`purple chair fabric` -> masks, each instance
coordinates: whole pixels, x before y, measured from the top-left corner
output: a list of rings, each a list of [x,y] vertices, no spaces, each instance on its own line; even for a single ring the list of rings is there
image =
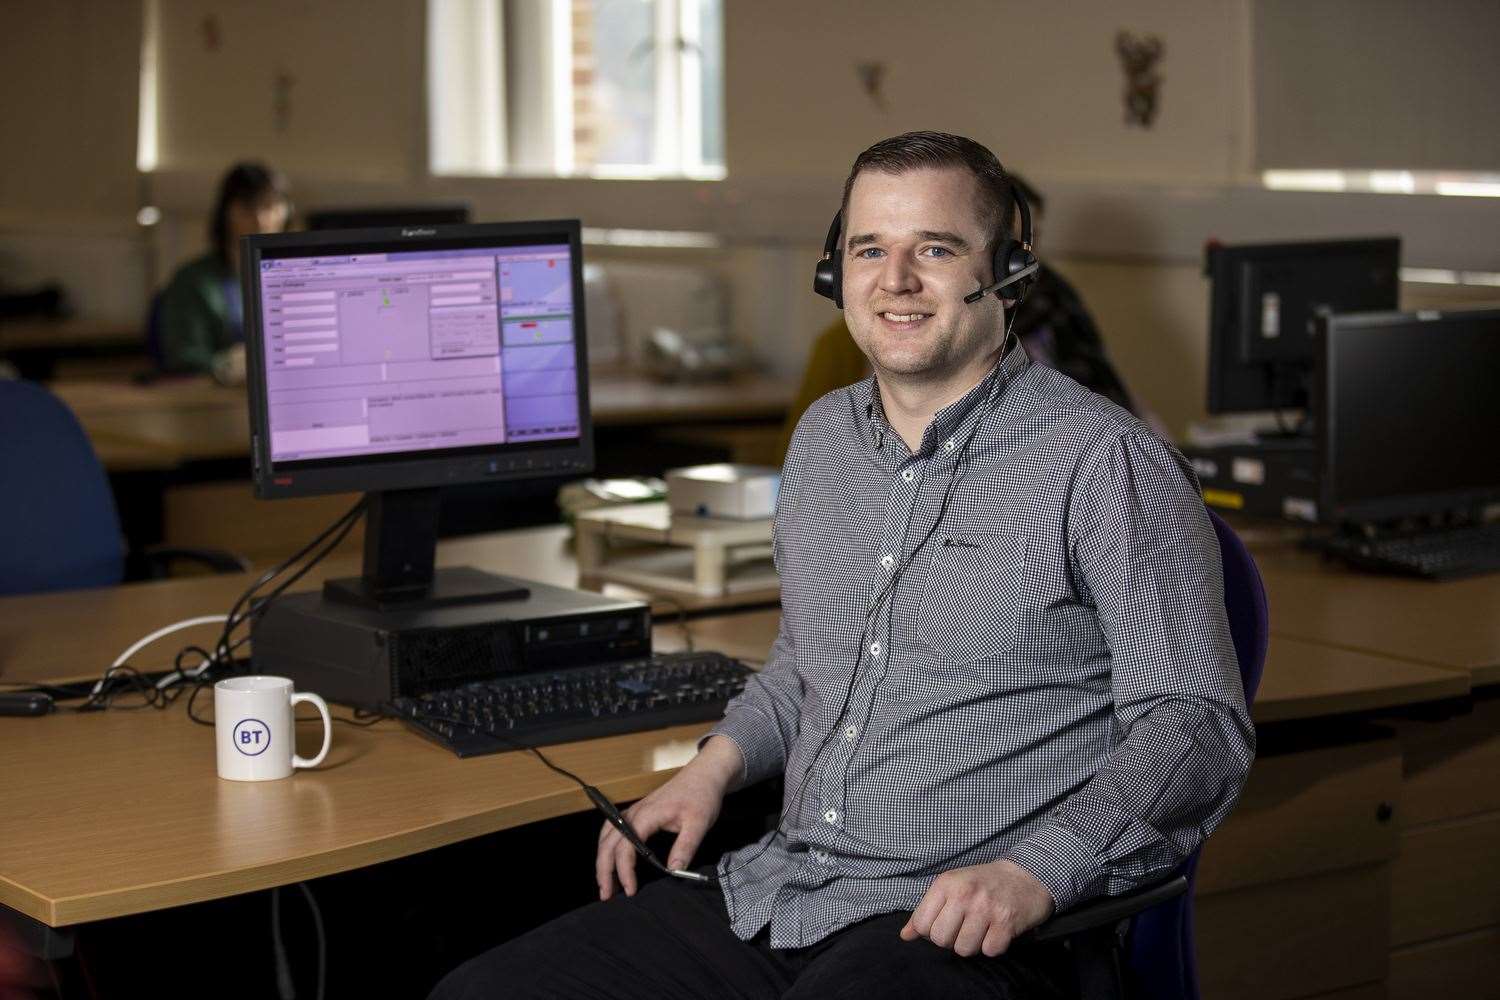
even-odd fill
[[[1141,913],[1133,920],[1126,945],[1125,970],[1129,996],[1157,1000],[1199,1000],[1192,904],[1198,859],[1196,850],[1179,872],[1188,878],[1188,892]],[[1220,517],[1211,510],[1207,513],[1218,537],[1223,569],[1224,595],[1228,622],[1240,669],[1247,705],[1252,703],[1261,678],[1268,644],[1268,605],[1260,573],[1243,542]]]

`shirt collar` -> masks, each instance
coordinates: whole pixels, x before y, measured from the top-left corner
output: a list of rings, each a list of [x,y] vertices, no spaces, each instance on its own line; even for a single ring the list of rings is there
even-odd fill
[[[963,396],[936,412],[926,429],[916,456],[924,456],[956,433],[970,415],[987,402],[998,399],[1005,390],[1031,363],[1023,347],[1018,342],[1013,344],[990,371]],[[885,436],[891,432],[885,415],[876,377],[873,373],[854,386],[857,411],[864,414],[869,432],[877,449],[883,447]]]

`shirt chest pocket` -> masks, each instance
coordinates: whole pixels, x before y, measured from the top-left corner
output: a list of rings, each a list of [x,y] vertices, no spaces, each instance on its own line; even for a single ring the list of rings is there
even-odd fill
[[[969,664],[1010,651],[1018,640],[1021,598],[1026,569],[1026,537],[1015,532],[970,532],[948,534],[935,546],[918,614],[919,634],[942,658]]]

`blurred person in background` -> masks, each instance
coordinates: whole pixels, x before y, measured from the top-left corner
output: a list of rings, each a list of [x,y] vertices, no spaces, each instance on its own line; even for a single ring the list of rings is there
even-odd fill
[[[221,180],[210,224],[211,250],[181,267],[157,299],[152,316],[153,350],[163,371],[175,373],[212,373],[223,382],[243,381],[243,308],[239,272],[239,246],[242,236],[284,231],[292,211],[285,178],[268,166],[255,162],[241,162],[231,167]]]

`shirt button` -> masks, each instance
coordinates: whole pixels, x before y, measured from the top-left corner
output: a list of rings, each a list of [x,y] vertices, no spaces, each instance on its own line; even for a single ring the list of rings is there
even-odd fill
[[[947,451],[952,453],[956,448],[956,442],[951,438],[946,440],[944,446]]]
[[[837,810],[829,809],[822,815],[825,821],[830,824],[836,823],[838,818]]]
[[[885,569],[890,570],[894,564],[894,559],[891,555],[887,554],[880,559],[881,564]]]
[[[913,481],[915,477],[913,471],[909,469],[902,471],[902,476],[905,481],[909,483]]]
[[[852,742],[857,737],[858,733],[857,726],[851,725],[844,732],[845,737]]]
[[[869,648],[872,656],[877,657],[881,656],[882,648],[881,644],[877,641],[872,643]]]

